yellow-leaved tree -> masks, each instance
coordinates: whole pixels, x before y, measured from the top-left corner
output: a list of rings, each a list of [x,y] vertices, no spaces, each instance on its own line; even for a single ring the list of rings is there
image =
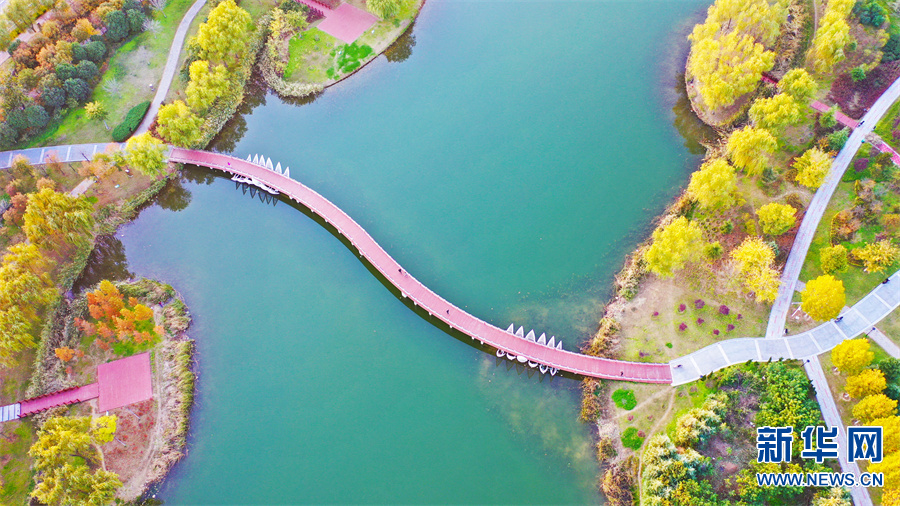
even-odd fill
[[[791,228],[796,222],[796,211],[793,207],[789,205],[772,202],[761,207],[757,212],[760,224],[764,233],[772,235],[781,235]]]
[[[882,271],[887,267],[894,263],[900,250],[887,239],[869,244],[862,248],[854,249],[852,252],[853,257],[863,262],[867,272],[873,273]]]
[[[854,339],[852,340],[846,340],[837,345],[832,351],[831,356],[833,364],[842,372],[851,375],[857,374],[870,364],[874,358],[874,354],[870,349],[870,342],[866,339]]]
[[[828,0],[824,14],[816,31],[809,53],[809,57],[816,71],[822,73],[830,72],[834,65],[845,58],[844,49],[852,40],[847,19],[856,0]]]
[[[825,178],[830,170],[832,165],[832,158],[826,153],[818,148],[811,148],[805,152],[793,162],[793,167],[797,169],[796,181],[800,184],[816,190],[823,183]]]
[[[792,96],[786,93],[780,93],[768,98],[762,97],[755,100],[749,110],[749,116],[751,120],[756,126],[775,131],[780,132],[786,127],[799,122],[802,118],[801,111],[799,106]]]
[[[187,104],[195,111],[202,113],[219,97],[224,95],[228,88],[228,76],[226,66],[219,65],[212,67],[208,61],[199,60],[191,63],[189,68],[190,80],[186,88]]]
[[[162,106],[159,110],[157,118],[158,123],[157,131],[165,140],[172,144],[183,147],[192,147],[199,140],[201,133],[200,127],[202,123],[202,118],[194,114],[182,100],[177,100],[172,103]]]
[[[801,68],[796,68],[787,72],[778,83],[778,87],[785,93],[790,94],[798,103],[805,103],[811,99],[816,93],[818,85],[805,69]]]
[[[748,237],[730,255],[735,262],[745,288],[750,292],[754,293],[757,302],[771,302],[776,298],[779,285],[779,272],[773,266],[775,255],[774,250],[767,244],[757,237]]]
[[[104,416],[94,421],[89,417],[52,417],[42,425],[36,441],[28,453],[34,459],[35,487],[30,495],[47,505],[96,505],[111,503],[117,490],[122,484],[117,474],[105,470],[99,465],[102,460],[96,447],[111,440],[115,430],[115,416]]]
[[[149,133],[144,133],[128,139],[125,150],[125,157],[128,164],[143,173],[154,177],[163,172],[167,164],[167,159],[165,155],[166,148],[164,144]]]
[[[237,6],[234,0],[224,0],[211,11],[206,22],[201,24],[195,39],[200,49],[201,59],[216,63],[221,63],[229,67],[240,60],[245,54],[247,50],[247,37],[253,28],[250,14],[245,10]]]
[[[846,303],[845,289],[842,281],[837,279],[830,275],[825,274],[807,282],[805,288],[801,294],[802,298],[801,306],[803,311],[816,320],[823,321],[837,317]]]
[[[653,240],[651,245],[644,254],[644,258],[650,271],[662,277],[671,277],[675,271],[682,269],[686,263],[700,259],[704,250],[703,234],[699,226],[684,217],[678,217],[666,226],[657,228],[652,235]]]
[[[775,150],[777,146],[777,142],[774,136],[768,131],[762,128],[747,126],[741,129],[733,131],[729,136],[726,145],[727,154],[736,167],[744,170],[751,175],[761,174],[766,167],[770,156]]]
[[[92,214],[93,208],[92,204],[83,197],[73,197],[66,193],[60,193],[48,188],[29,195],[28,204],[24,217],[24,224],[23,229],[29,240],[43,249],[58,249],[81,244],[87,241],[94,222]]]
[[[693,173],[688,188],[688,194],[699,203],[701,207],[708,209],[725,208],[731,207],[736,201],[735,197],[737,190],[735,170],[725,159],[716,158],[702,164],[699,170]]]
[[[896,415],[898,402],[880,393],[864,397],[852,410],[853,416],[866,424],[875,419],[888,417]]]
[[[882,393],[887,385],[886,379],[883,372],[878,369],[866,369],[857,374],[848,377],[845,387],[845,391],[853,398],[860,398],[876,394]]]
[[[890,502],[900,498],[896,497],[897,493],[897,489],[900,489],[900,452],[895,452],[890,454],[885,454],[882,462],[870,464],[867,468],[867,472],[874,473],[884,473],[884,495],[890,495],[891,497],[882,501],[883,506],[887,506]]]
[[[693,43],[688,63],[688,69],[697,81],[697,89],[707,107],[714,109],[730,105],[739,97],[755,89],[763,72],[770,70],[774,64],[775,52],[768,51],[751,36],[735,31],[722,35],[705,36],[719,25],[697,27],[690,37]]]

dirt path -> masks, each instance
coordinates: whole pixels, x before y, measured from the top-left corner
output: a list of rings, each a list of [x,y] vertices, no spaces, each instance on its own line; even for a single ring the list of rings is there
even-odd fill
[[[667,389],[662,389],[654,394],[635,406],[632,410],[622,412],[621,414],[616,415],[616,418],[620,418],[624,417],[628,415],[634,411],[640,409],[649,403],[662,396],[667,393],[670,393],[670,389],[666,388]]]
[[[147,453],[142,460],[138,469],[126,483],[117,491],[117,496],[126,500],[131,500],[139,496],[146,484],[147,479],[163,441],[162,426],[163,414],[163,400],[161,386],[163,381],[164,369],[167,365],[165,361],[159,360],[156,364],[152,382],[153,387],[154,403],[156,407],[156,420],[153,424],[153,433],[150,438]]]
[[[663,422],[667,420],[671,414],[675,404],[676,389],[662,390],[669,393],[669,401],[665,413],[659,417],[655,425],[648,431],[647,440],[648,440],[659,431]],[[642,450],[639,459],[639,465],[636,479],[638,480],[639,498],[643,496],[642,470],[643,462],[643,452]]]

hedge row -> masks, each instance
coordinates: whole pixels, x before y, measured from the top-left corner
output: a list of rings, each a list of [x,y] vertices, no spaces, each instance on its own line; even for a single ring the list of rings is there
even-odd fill
[[[122,142],[129,138],[131,135],[141,123],[149,108],[151,103],[150,101],[145,101],[131,108],[126,115],[123,121],[112,130],[112,137],[115,142]]]

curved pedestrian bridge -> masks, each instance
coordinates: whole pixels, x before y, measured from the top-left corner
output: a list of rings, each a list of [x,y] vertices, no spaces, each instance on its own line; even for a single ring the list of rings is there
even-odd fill
[[[672,383],[670,364],[625,362],[584,355],[549,346],[492,325],[470,314],[442,298],[408,273],[358,224],[338,207],[314,191],[290,177],[279,166],[273,169],[271,161],[245,160],[226,155],[203,151],[172,148],[169,157],[170,161],[198,165],[227,172],[242,182],[254,185],[270,193],[274,190],[304,206],[335,228],[359,253],[371,265],[406,298],[453,329],[457,330],[484,344],[494,347],[517,360],[589,377],[651,383]]]
[[[269,194],[283,194],[316,214],[350,242],[354,249],[406,298],[449,327],[498,350],[496,355],[554,372],[559,370],[593,378],[679,385],[690,382],[719,369],[747,361],[765,361],[787,359],[806,359],[830,350],[842,341],[866,332],[892,355],[900,356],[900,348],[873,329],[875,324],[900,306],[900,272],[894,274],[851,308],[843,312],[839,320],[826,322],[811,330],[797,335],[772,338],[739,338],[720,341],[665,364],[659,363],[640,363],[600,358],[562,350],[558,343],[534,338],[532,331],[527,335],[511,326],[504,330],[481,320],[443,299],[408,273],[359,225],[338,207],[311,189],[289,177],[289,170],[258,156],[244,160],[223,154],[172,147],[168,157],[171,162],[192,164],[226,172],[237,182],[252,185]],[[0,153],[0,169],[8,168],[14,156],[23,154],[34,164],[46,163],[45,156],[53,154],[61,161],[79,161],[108,148],[108,143],[38,148]]]

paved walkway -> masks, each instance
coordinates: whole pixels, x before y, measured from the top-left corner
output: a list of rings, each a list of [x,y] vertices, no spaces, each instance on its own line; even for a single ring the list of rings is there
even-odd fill
[[[721,341],[669,362],[672,366],[673,385],[688,383],[719,369],[750,360],[760,362],[783,359],[805,359],[830,350],[842,341],[871,331],[875,324],[900,305],[900,270],[892,276],[887,284],[880,284],[857,304],[841,313],[841,322],[829,321],[809,331],[793,336],[782,335],[776,338],[740,338]]]
[[[772,339],[782,337],[795,286],[816,230],[831,198],[846,169],[865,138],[889,108],[900,96],[900,79],[898,79],[883,93],[864,116],[858,127],[854,129],[844,147],[832,163],[832,167],[822,186],[818,189],[805,213],[797,233],[782,274],[778,294],[770,313],[766,336]]]
[[[838,458],[842,471],[852,473],[856,476],[860,476],[860,470],[857,464],[847,459],[847,452],[842,450],[848,447],[846,431],[823,370],[817,356],[812,356],[804,363],[804,367],[812,383],[826,427],[832,428],[837,427],[837,441],[839,450]],[[854,506],[872,506],[872,501],[867,487],[849,487]]]
[[[178,27],[170,49],[161,80],[158,84],[157,91],[143,120],[134,133],[136,135],[147,132],[154,121],[159,108],[167,95],[173,79],[178,69],[179,60],[186,36],[191,24],[201,9],[205,4],[207,0],[197,0],[185,14]]]
[[[41,147],[18,150],[0,152],[0,169],[6,169],[10,167],[13,159],[18,155],[22,155],[26,157],[31,164],[45,164],[48,156],[55,153],[60,162],[69,162],[88,161],[92,158],[94,154],[104,152],[110,144],[121,147],[121,144],[111,143],[96,143],[94,144],[64,145],[60,146]]]
[[[841,124],[852,129],[858,128],[859,121],[852,119],[839,110],[835,112],[835,119]],[[810,104],[811,108],[819,112],[824,113],[829,111],[832,108],[820,101],[816,100]]]

